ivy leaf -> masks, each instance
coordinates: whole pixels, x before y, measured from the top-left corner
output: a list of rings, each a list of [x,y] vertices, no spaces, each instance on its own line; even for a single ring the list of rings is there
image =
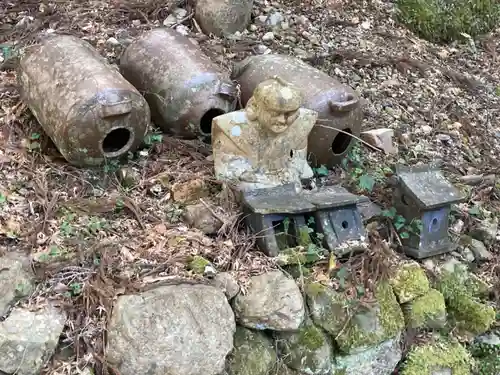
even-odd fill
[[[406,219],[400,215],[397,215],[394,220],[394,226],[398,231],[405,226],[406,222]]]
[[[383,210],[382,212],[382,216],[387,217],[392,219],[395,218],[396,214],[396,208],[392,207],[391,208],[387,210]]]
[[[315,173],[319,176],[327,176],[329,172],[328,171],[327,167],[323,165],[322,164],[319,168],[315,168]]]
[[[480,208],[476,205],[468,209],[468,213],[471,215],[475,216],[479,216],[480,214]]]
[[[408,239],[409,237],[409,233],[407,232],[402,232],[401,234],[400,232],[400,237],[404,239]]]
[[[338,271],[336,275],[338,277],[340,286],[343,288],[345,288],[347,275],[348,273],[347,268],[343,267],[341,267]]]
[[[359,188],[362,190],[366,190],[370,192],[371,192],[373,188],[375,183],[375,179],[373,177],[369,175],[363,174],[359,179]]]

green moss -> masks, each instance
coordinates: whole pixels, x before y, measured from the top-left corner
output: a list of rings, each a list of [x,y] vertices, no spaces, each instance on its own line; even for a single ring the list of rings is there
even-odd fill
[[[189,261],[188,268],[197,274],[203,274],[205,271],[206,266],[210,265],[210,261],[200,256],[195,256]]]
[[[287,265],[301,265],[314,262],[320,259],[320,255],[316,252],[310,252],[305,249],[301,246],[297,247],[289,248],[280,251],[277,257],[277,263],[282,266]]]
[[[438,289],[444,296],[449,312],[460,327],[469,332],[476,335],[486,332],[495,320],[495,312],[494,308],[478,301],[474,296],[475,291],[471,288],[468,288],[469,285],[459,272],[453,272],[443,271],[440,279],[437,284]]]
[[[306,326],[299,331],[299,336],[298,345],[306,348],[312,351],[320,349],[325,344],[325,340],[324,336],[320,330],[315,326],[311,324],[311,325]]]
[[[390,285],[386,283],[380,283],[375,290],[375,296],[381,307],[379,314],[380,321],[386,333],[384,340],[395,336],[404,329],[404,318],[403,313],[395,297],[392,289]]]
[[[406,263],[399,267],[391,281],[391,285],[400,303],[406,303],[428,292],[430,287],[429,282],[424,270],[416,263]]]
[[[324,374],[331,368],[332,354],[332,349],[329,338],[322,330],[315,326],[308,317],[297,332],[276,332],[275,335],[277,348],[284,363],[289,367],[301,373]]]
[[[404,328],[404,319],[403,314],[390,285],[386,283],[382,283],[375,289],[375,295],[377,302],[371,306],[359,305],[354,312],[355,314],[347,325],[345,330],[337,338],[337,343],[341,351],[348,354],[355,348],[366,347],[378,344],[386,340],[397,336]]]
[[[500,21],[500,4],[495,0],[397,0],[396,5],[398,19],[411,30],[421,37],[430,41],[439,42],[447,42],[459,39],[463,39],[462,32],[474,37],[488,32],[495,28]]]
[[[229,372],[234,375],[268,375],[275,364],[277,360],[277,356],[273,348],[272,342],[264,334],[238,326],[234,336],[234,348],[228,359],[228,364]]]
[[[332,374],[335,375],[347,375],[347,369],[343,368],[342,369],[338,369]]]
[[[500,354],[491,354],[491,355],[477,359],[477,371],[479,375],[495,375],[500,374]]]
[[[414,328],[438,328],[440,322],[445,320],[446,316],[446,309],[444,297],[440,292],[434,289],[430,289],[428,293],[406,304],[403,309],[407,326]]]
[[[323,293],[327,292],[328,287],[320,283],[316,282],[312,282],[306,285],[306,294],[311,297],[317,297]]]
[[[450,369],[453,375],[469,375],[474,361],[466,349],[458,343],[453,343],[441,341],[420,346],[414,347],[409,353],[400,375],[421,375],[432,374],[434,370],[443,369]]]
[[[309,228],[306,226],[301,226],[299,229],[299,236],[298,241],[299,245],[306,247],[313,242],[311,240]]]

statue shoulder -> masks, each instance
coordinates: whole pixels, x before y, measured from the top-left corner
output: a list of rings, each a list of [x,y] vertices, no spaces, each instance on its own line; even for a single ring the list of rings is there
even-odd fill
[[[247,124],[248,120],[246,113],[243,109],[238,111],[231,112],[218,116],[213,119],[213,125],[221,131],[228,135],[237,136],[240,134],[232,134],[237,133],[239,128],[241,130],[242,125]]]

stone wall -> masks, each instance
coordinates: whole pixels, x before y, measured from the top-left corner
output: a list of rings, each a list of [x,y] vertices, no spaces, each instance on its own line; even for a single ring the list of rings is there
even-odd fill
[[[370,295],[348,296],[343,292],[308,278],[294,279],[283,271],[274,270],[252,277],[243,291],[230,273],[217,273],[204,284],[178,280],[134,295],[121,295],[116,299],[107,327],[107,358],[109,365],[123,375],[147,374],[152,375],[265,375],[269,374],[346,375],[390,375],[399,367],[398,373],[406,375],[470,374],[474,364],[472,354],[494,361],[499,355],[500,335],[493,330],[486,334],[495,320],[495,310],[482,299],[488,292],[488,286],[467,270],[466,266],[455,258],[440,261],[426,261],[425,269],[415,262],[400,262],[392,280],[378,283]],[[11,308],[14,302],[33,291],[33,277],[25,260],[21,255],[11,254],[2,258],[0,309],[6,318],[0,324],[0,374],[37,375],[55,351],[67,316],[52,304],[43,301],[42,306],[32,309],[27,306]],[[450,327],[476,339],[478,345],[469,347],[482,353],[470,353],[461,343],[445,338]],[[401,343],[407,330],[426,332],[426,339],[412,346],[404,359]],[[431,283],[426,271],[435,276]]]

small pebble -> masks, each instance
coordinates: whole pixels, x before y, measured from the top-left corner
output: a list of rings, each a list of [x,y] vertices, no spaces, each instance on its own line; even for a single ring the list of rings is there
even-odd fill
[[[270,41],[274,40],[274,33],[272,32],[268,32],[264,34],[262,38],[263,41]]]

